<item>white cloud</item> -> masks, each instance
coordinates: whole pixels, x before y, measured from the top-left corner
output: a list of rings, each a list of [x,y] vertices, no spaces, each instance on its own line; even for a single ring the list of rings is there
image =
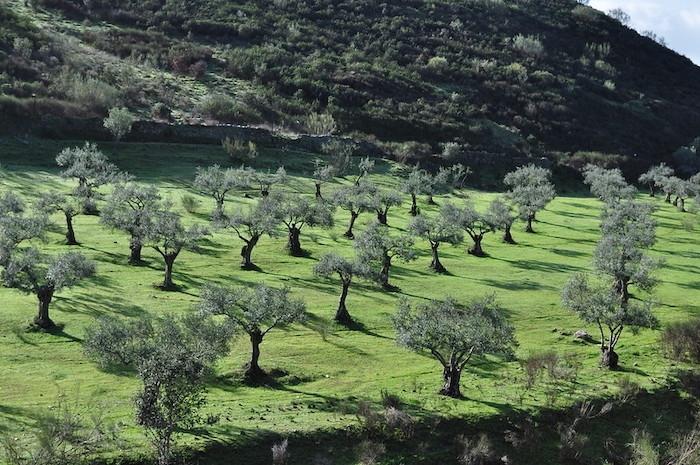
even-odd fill
[[[686,25],[691,28],[700,28],[700,9],[694,10],[686,10],[688,9],[680,11],[680,16]]]

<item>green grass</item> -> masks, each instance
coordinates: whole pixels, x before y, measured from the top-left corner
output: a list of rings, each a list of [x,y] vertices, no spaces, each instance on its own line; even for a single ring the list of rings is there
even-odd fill
[[[285,254],[285,234],[262,240],[253,257],[262,272],[247,272],[239,270],[240,241],[228,232],[216,233],[198,253],[184,252],[175,264],[175,281],[182,286],[181,292],[162,292],[153,286],[162,280],[162,263],[156,252],[145,249],[146,266],[127,267],[128,237],[99,226],[97,217],[81,216],[74,222],[80,250],[98,263],[98,275],[74,289],[57,294],[52,309],[53,320],[65,326],[60,334],[31,333],[25,330],[36,309],[35,297],[0,288],[0,434],[17,434],[30,431],[41,411],[55,404],[57,393],[63,392],[83,405],[105,404],[111,418],[123,422],[126,442],[118,453],[135,457],[148,454],[141,431],[134,426],[131,399],[139,384],[132,375],[103,373],[82,353],[81,342],[86,327],[97,317],[104,315],[135,318],[192,312],[201,286],[210,280],[238,286],[261,282],[276,286],[287,285],[306,300],[311,316],[309,323],[271,332],[262,345],[261,366],[288,372],[274,387],[247,387],[240,382],[241,367],[250,353],[247,340],[242,337],[234,343],[232,353],[219,363],[215,377],[210,380],[207,413],[221,413],[221,421],[186,436],[186,443],[198,450],[218,442],[243,444],[266,433],[292,434],[341,429],[357,423],[352,409],[360,398],[378,402],[382,388],[401,396],[412,413],[420,417],[468,418],[472,421],[515,410],[539,411],[546,402],[542,390],[529,392],[521,405],[517,399],[522,388],[520,364],[492,358],[473,362],[462,378],[464,399],[454,400],[436,395],[442,372],[436,360],[396,347],[391,317],[400,296],[416,300],[453,296],[460,300],[494,292],[516,326],[520,357],[544,349],[575,355],[583,364],[575,394],[561,393],[559,407],[586,397],[613,394],[615,380],[625,375],[651,389],[662,386],[672,366],[659,354],[658,331],[625,332],[619,347],[622,371],[612,374],[598,367],[598,347],[574,342],[563,330],[573,332],[585,326],[560,306],[560,291],[571,273],[591,269],[591,254],[598,236],[599,202],[587,197],[559,197],[540,215],[535,234],[524,234],[521,223],[514,227],[515,246],[501,243],[499,235],[491,234],[484,241],[487,258],[475,258],[466,253],[467,244],[457,247],[442,246],[442,260],[450,275],[435,275],[427,268],[430,261],[428,244],[418,241],[419,259],[409,264],[395,263],[393,281],[402,291],[387,294],[368,282],[356,281],[351,290],[347,306],[363,329],[352,331],[332,324],[339,289],[337,281],[314,278],[311,267],[321,255],[332,250],[350,256],[353,244],[342,236],[348,215],[339,210],[333,230],[304,229],[301,243],[311,254],[310,258],[294,258]],[[180,206],[180,195],[193,192],[189,187],[197,166],[228,163],[220,147],[155,144],[101,144],[102,148],[120,168],[131,172],[138,181],[156,184],[190,222],[205,222],[214,202],[202,196],[200,212],[188,216]],[[656,311],[663,324],[698,314],[698,233],[680,227],[685,216],[658,199],[659,242],[652,253],[667,260],[655,297],[660,303]],[[30,199],[44,189],[70,189],[71,185],[60,178],[52,160],[63,146],[83,143],[4,140],[0,142],[1,188],[14,190]],[[286,189],[313,194],[313,184],[303,176],[312,170],[315,155],[280,151],[265,152],[256,165],[269,169],[282,163],[295,177]],[[54,252],[66,250],[59,216],[42,248]],[[390,225],[398,231],[406,227],[408,202],[390,213]],[[452,199],[459,204],[467,196],[483,207],[496,193],[469,191]],[[389,163],[382,162],[374,179],[388,187],[396,186]],[[226,204],[229,210],[249,201],[234,193]],[[374,217],[364,213],[358,222],[358,231]],[[436,209],[421,202],[424,213]]]

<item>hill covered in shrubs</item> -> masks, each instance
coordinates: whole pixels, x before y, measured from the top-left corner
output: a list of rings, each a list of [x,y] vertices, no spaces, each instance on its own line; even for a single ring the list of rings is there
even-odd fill
[[[35,113],[76,117],[103,116],[114,106],[125,106],[143,119],[260,125],[298,132],[335,132],[384,141],[399,157],[411,159],[442,152],[451,158],[467,152],[510,153],[520,156],[548,156],[564,164],[575,165],[602,158],[609,164],[633,165],[672,158],[672,153],[700,135],[700,70],[687,59],[602,13],[572,0],[468,0],[460,1],[388,0],[380,3],[368,0],[85,0],[13,0],[0,7],[0,106],[15,119],[32,118]]]

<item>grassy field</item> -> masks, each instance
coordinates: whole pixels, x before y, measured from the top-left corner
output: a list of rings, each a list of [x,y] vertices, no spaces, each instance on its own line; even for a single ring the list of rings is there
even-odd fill
[[[442,261],[451,274],[435,275],[429,269],[429,246],[418,240],[419,258],[411,263],[395,263],[392,280],[402,291],[387,294],[368,282],[356,281],[348,299],[348,309],[362,325],[353,331],[332,324],[340,288],[337,281],[314,278],[311,267],[324,252],[335,251],[350,256],[353,244],[341,235],[348,217],[339,210],[332,231],[304,229],[301,242],[311,254],[308,258],[292,258],[285,253],[285,234],[262,240],[253,257],[261,272],[239,270],[240,241],[228,232],[214,234],[199,253],[184,252],[175,264],[175,281],[183,287],[179,292],[162,292],[153,286],[162,280],[162,262],[156,252],[144,249],[145,267],[127,267],[128,237],[100,226],[96,216],[79,216],[75,221],[78,249],[98,263],[98,276],[56,296],[51,317],[64,328],[57,335],[25,331],[35,311],[35,297],[0,288],[0,434],[16,435],[31,429],[42,410],[51,407],[61,391],[85,407],[102,402],[112,418],[123,423],[125,443],[119,452],[135,458],[148,453],[143,435],[134,425],[131,400],[139,382],[132,376],[102,372],[82,354],[81,342],[86,327],[99,315],[135,318],[192,312],[202,284],[212,281],[244,286],[260,281],[273,286],[287,285],[307,302],[311,318],[307,324],[272,332],[262,345],[261,366],[284,371],[272,386],[251,388],[240,383],[241,365],[248,359],[248,339],[241,337],[210,380],[207,412],[222,414],[219,422],[186,435],[184,442],[198,450],[218,442],[242,444],[268,432],[287,434],[340,430],[356,423],[354,408],[360,399],[379,402],[381,389],[400,395],[415,416],[479,419],[520,410],[538,411],[545,403],[545,394],[537,388],[519,401],[522,389],[520,364],[491,358],[473,362],[462,377],[464,400],[452,400],[437,395],[442,370],[435,360],[396,347],[390,318],[401,296],[417,301],[450,295],[460,300],[495,292],[517,330],[518,356],[549,349],[576,356],[583,366],[574,392],[562,392],[556,404],[562,406],[585,397],[613,394],[616,379],[627,376],[648,388],[661,387],[672,367],[658,351],[658,331],[626,332],[618,348],[623,369],[613,374],[598,368],[598,346],[578,343],[561,331],[573,332],[585,326],[560,306],[560,291],[571,273],[591,269],[591,254],[598,236],[599,201],[583,196],[561,196],[551,203],[534,227],[538,234],[525,234],[520,223],[513,228],[517,246],[502,244],[498,234],[488,235],[483,245],[489,257],[477,258],[466,254],[466,245],[442,248]],[[652,254],[667,259],[655,297],[658,301],[657,313],[663,325],[700,313],[698,267],[700,238],[683,220],[691,217],[656,199],[659,241]],[[153,183],[180,208],[180,196],[190,192],[196,166],[228,163],[221,147],[154,144],[100,144],[117,166],[132,173],[140,183]],[[83,142],[20,141],[0,140],[1,189],[11,189],[30,199],[45,189],[71,189],[59,176],[53,159],[62,147]],[[314,155],[270,150],[255,165],[271,169],[282,163],[295,177],[284,189],[313,194],[313,184],[306,176],[312,170]],[[66,250],[59,216],[42,249],[55,252]],[[188,222],[206,222],[214,201],[201,196],[202,205],[196,215],[182,212]],[[381,161],[375,180],[387,187],[397,186],[390,164]],[[408,202],[390,213],[389,222],[397,231],[406,228]],[[452,199],[456,204],[469,197],[482,206],[497,193],[467,191]],[[236,194],[226,203],[229,210],[250,201]],[[364,213],[358,222],[358,231],[375,217]],[[436,209],[420,203],[424,213]],[[327,193],[337,185],[323,186]],[[354,463],[350,457],[337,463]]]

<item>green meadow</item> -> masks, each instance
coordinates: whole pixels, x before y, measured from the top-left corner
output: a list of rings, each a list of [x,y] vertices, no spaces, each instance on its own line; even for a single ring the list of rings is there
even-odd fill
[[[601,204],[590,196],[563,194],[538,215],[535,234],[525,234],[523,223],[516,223],[513,232],[517,245],[502,244],[499,233],[488,234],[483,243],[487,257],[479,258],[467,254],[468,242],[458,246],[441,245],[441,259],[450,274],[438,275],[429,270],[430,250],[427,243],[417,238],[418,258],[410,263],[395,262],[391,279],[401,290],[390,294],[368,281],[356,280],[346,303],[358,325],[350,330],[332,322],[340,291],[339,281],[315,278],[312,265],[325,253],[333,251],[350,257],[353,253],[352,242],[342,235],[350,214],[338,209],[332,230],[304,228],[301,241],[310,256],[298,259],[285,253],[286,233],[281,224],[277,237],[263,237],[252,258],[262,271],[244,271],[239,268],[241,241],[229,231],[217,232],[203,242],[199,252],[183,252],[175,264],[174,281],[181,286],[178,292],[163,292],[156,287],[162,280],[164,263],[156,251],[144,249],[145,266],[128,266],[128,236],[101,226],[97,216],[78,216],[74,223],[79,246],[74,247],[98,263],[97,275],[72,289],[58,293],[52,305],[52,319],[63,328],[51,334],[26,331],[36,309],[36,297],[0,287],[0,435],[19,435],[30,432],[43,411],[56,405],[58,394],[89,410],[102,404],[111,419],[122,425],[123,444],[106,456],[142,457],[151,454],[143,434],[134,424],[132,398],[139,385],[133,373],[102,372],[81,350],[85,329],[98,317],[108,315],[131,319],[193,313],[201,286],[209,281],[244,286],[260,282],[275,286],[287,286],[307,303],[310,319],[304,324],[270,332],[262,345],[261,366],[275,375],[275,382],[254,388],[241,382],[242,366],[249,357],[249,341],[243,335],[232,344],[232,352],[219,363],[215,375],[209,380],[207,413],[219,419],[184,435],[184,445],[200,451],[220,442],[242,446],[274,432],[277,436],[339,432],[357,424],[355,409],[360,400],[380,404],[382,389],[400,396],[410,413],[420,419],[439,417],[476,421],[515,411],[539,412],[549,404],[542,386],[524,392],[523,371],[517,361],[508,362],[495,358],[479,359],[468,365],[462,378],[463,399],[455,400],[436,395],[442,379],[439,362],[396,346],[391,318],[401,297],[416,301],[450,296],[462,301],[489,293],[496,295],[516,329],[518,357],[546,350],[573,355],[582,364],[575,385],[562,387],[552,406],[562,408],[582,399],[615,395],[617,380],[626,377],[653,391],[664,386],[674,367],[659,351],[659,331],[625,332],[618,348],[622,369],[616,373],[598,368],[599,350],[597,344],[576,342],[571,334],[582,328],[597,337],[597,328],[587,327],[560,305],[560,293],[571,273],[591,270],[591,254],[599,236],[598,220]],[[231,165],[219,146],[103,143],[98,145],[118,167],[131,173],[138,182],[156,184],[164,198],[170,198],[187,222],[207,223],[215,202],[190,188],[197,166]],[[681,213],[657,197],[658,241],[651,254],[666,259],[654,297],[661,325],[700,314],[700,241],[695,214]],[[0,189],[10,189],[30,200],[46,189],[70,190],[73,184],[60,178],[54,159],[63,146],[80,145],[82,141],[65,142],[0,140]],[[283,164],[292,177],[290,184],[276,188],[313,195],[313,183],[309,177],[317,154],[267,150],[255,162],[256,169],[274,169]],[[472,201],[482,208],[499,193],[468,190],[436,199],[438,203]],[[56,215],[53,227],[39,248],[52,253],[66,250],[62,217]],[[379,160],[371,179],[386,188],[399,188],[393,163]],[[389,212],[389,225],[398,232],[405,229],[410,219],[408,195],[404,204]],[[195,195],[201,202],[197,212],[189,215],[181,206],[182,195]],[[255,201],[235,191],[227,199],[227,211]],[[375,219],[373,213],[361,214],[356,232]],[[419,206],[426,215],[438,210],[421,199]],[[322,187],[327,194],[347,180],[337,180]],[[351,458],[338,457],[339,463],[354,463]]]

